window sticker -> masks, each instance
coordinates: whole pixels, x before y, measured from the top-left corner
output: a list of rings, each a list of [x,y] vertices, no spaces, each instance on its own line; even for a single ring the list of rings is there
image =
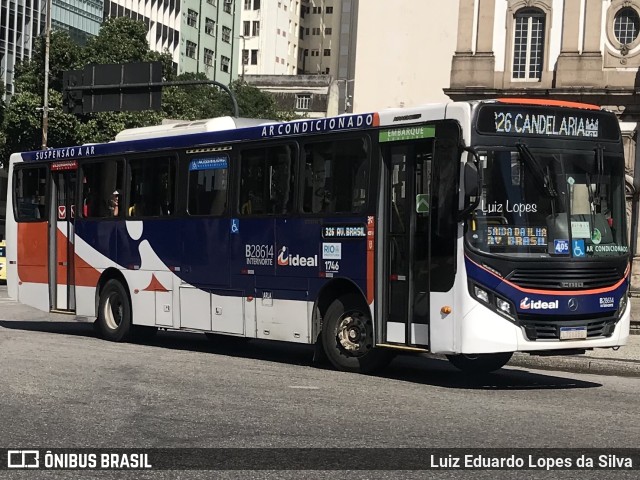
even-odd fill
[[[571,230],[573,238],[587,238],[587,239],[591,237],[589,225],[589,222],[577,221],[571,221]]]

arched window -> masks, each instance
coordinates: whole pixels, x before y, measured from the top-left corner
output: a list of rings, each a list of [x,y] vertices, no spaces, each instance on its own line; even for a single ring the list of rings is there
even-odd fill
[[[545,22],[545,14],[537,9],[520,9],[515,16],[514,41],[513,72],[513,79],[539,81],[541,78],[543,62]]]
[[[626,7],[621,9],[616,13],[614,21],[614,35],[621,45],[628,45],[634,42],[638,36],[640,25],[640,18],[636,10],[630,7]]]

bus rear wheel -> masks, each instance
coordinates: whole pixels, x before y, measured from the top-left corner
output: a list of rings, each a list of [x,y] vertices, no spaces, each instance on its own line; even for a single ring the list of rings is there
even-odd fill
[[[465,354],[453,355],[446,355],[451,364],[463,372],[473,374],[480,374],[493,372],[501,368],[509,361],[512,356],[512,352],[501,352],[501,353],[469,355]]]
[[[106,283],[101,292],[98,307],[98,325],[101,335],[108,340],[118,342],[128,339],[131,332],[132,314],[129,298],[125,289],[119,280],[111,279]]]
[[[362,298],[355,294],[349,294],[341,297],[333,301],[327,310],[323,320],[322,338],[324,350],[333,366],[338,370],[359,373],[375,373],[388,365],[392,358],[391,352],[374,347],[373,324],[368,308]]]

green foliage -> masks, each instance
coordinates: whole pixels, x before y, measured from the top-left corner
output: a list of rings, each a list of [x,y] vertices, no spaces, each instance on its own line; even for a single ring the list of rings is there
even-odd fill
[[[162,96],[163,112],[105,112],[77,116],[64,113],[62,102],[62,79],[64,71],[82,69],[89,64],[116,64],[136,62],[161,61],[163,66],[163,81],[208,80],[205,74],[184,74],[177,76],[171,55],[167,52],[161,53],[150,50],[146,37],[147,32],[144,23],[124,17],[106,19],[97,36],[90,39],[84,47],[75,44],[66,32],[56,31],[50,36],[49,119],[47,146],[54,147],[111,141],[120,130],[159,124],[163,118],[193,120],[233,114],[232,103],[227,93],[214,85],[200,85],[165,87]],[[0,105],[0,161],[7,161],[11,152],[41,149],[42,139],[41,129],[44,82],[44,38],[37,38],[31,60],[16,65],[14,80],[16,91],[8,106]],[[288,119],[296,117],[292,112],[279,112],[273,96],[237,80],[230,87],[236,94],[241,116],[276,119]]]

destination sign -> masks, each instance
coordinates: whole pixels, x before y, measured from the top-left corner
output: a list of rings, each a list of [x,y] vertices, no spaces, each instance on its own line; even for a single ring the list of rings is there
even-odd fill
[[[619,125],[614,115],[601,111],[547,107],[503,105],[485,105],[480,108],[477,118],[477,129],[479,133],[493,135],[520,136],[562,137],[584,139],[618,140],[620,136]]]

